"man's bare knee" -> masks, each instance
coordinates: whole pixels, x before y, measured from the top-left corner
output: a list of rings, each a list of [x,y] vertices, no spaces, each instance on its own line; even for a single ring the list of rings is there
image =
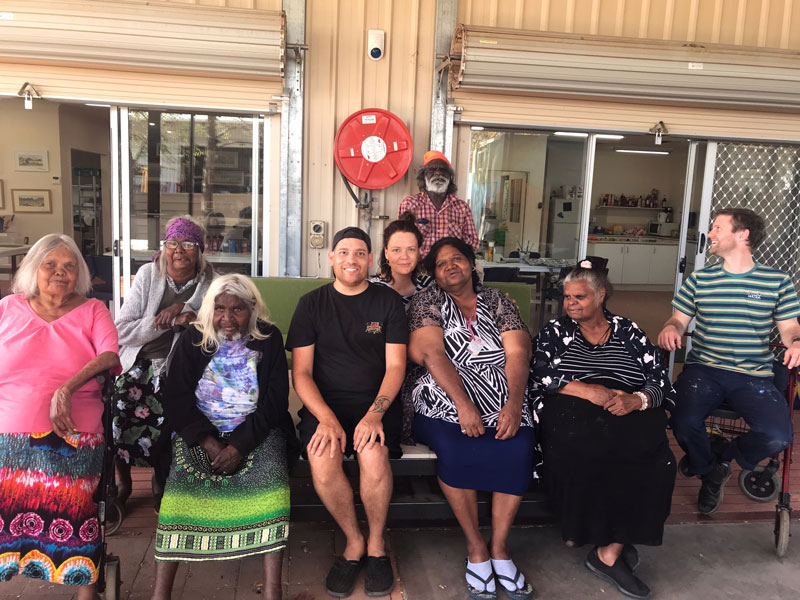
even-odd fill
[[[337,448],[333,459],[327,451],[321,457],[310,455],[308,457],[311,470],[312,478],[318,485],[325,485],[333,482],[344,476],[342,465],[343,456]]]
[[[362,478],[375,481],[379,481],[391,476],[391,468],[389,458],[388,448],[375,445],[371,450],[365,448],[358,455],[359,467]]]

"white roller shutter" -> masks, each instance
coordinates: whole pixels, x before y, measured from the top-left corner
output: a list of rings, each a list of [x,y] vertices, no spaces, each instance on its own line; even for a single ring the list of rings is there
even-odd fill
[[[282,12],[130,0],[4,0],[0,6],[0,95],[14,95],[25,81],[31,82],[45,98],[86,100],[183,107],[205,106],[249,110],[267,110],[274,96],[282,92],[285,53],[284,18]]]
[[[691,104],[769,109],[800,109],[800,53],[793,51],[753,49],[720,45],[559,34],[460,25],[456,33],[450,50],[455,62],[450,71],[452,89],[468,91],[475,90],[542,95],[551,95],[687,103]]]
[[[717,138],[773,140],[800,140],[800,56],[799,52],[723,47],[704,48],[680,43],[582,36],[467,26],[459,26],[451,47],[450,82],[449,93],[461,122],[473,124],[613,131],[646,132],[658,121],[664,121],[671,134]]]

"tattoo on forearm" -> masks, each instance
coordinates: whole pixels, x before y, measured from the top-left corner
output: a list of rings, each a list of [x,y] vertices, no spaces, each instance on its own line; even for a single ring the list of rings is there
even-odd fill
[[[380,396],[375,399],[371,408],[370,407],[370,412],[383,413],[387,411],[390,400],[387,396]]]

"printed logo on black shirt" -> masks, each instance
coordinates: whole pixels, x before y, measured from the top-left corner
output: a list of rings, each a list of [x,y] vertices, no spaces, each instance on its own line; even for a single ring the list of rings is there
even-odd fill
[[[369,322],[366,326],[365,332],[373,334],[380,334],[382,331],[382,327],[380,322]]]

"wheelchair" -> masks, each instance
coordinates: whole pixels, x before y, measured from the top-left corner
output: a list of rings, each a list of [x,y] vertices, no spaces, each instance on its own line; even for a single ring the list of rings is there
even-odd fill
[[[778,557],[783,557],[787,552],[790,534],[791,500],[789,489],[790,469],[793,445],[791,445],[775,456],[770,457],[766,464],[758,465],[754,470],[741,470],[738,480],[738,485],[744,495],[752,501],[766,503],[777,500],[774,529],[774,538],[775,550]],[[706,432],[710,439],[712,451],[720,458],[730,441],[746,432],[748,428],[744,420],[728,404],[724,403],[707,417],[705,422]],[[788,370],[776,359],[776,387],[785,390],[788,411],[791,420],[797,382],[797,369]],[[678,472],[685,477],[691,477],[688,458],[685,454],[678,463]],[[780,345],[772,345],[777,348],[784,348]]]
[[[112,401],[114,377],[107,371],[97,376],[97,380],[102,386],[102,398],[104,406],[103,419],[103,426],[105,442],[102,472],[96,495],[99,508],[99,518],[103,547],[103,553],[100,560],[97,584],[97,592],[104,595],[105,600],[117,600],[120,596],[121,587],[120,560],[118,556],[108,553],[106,538],[118,530],[121,525],[124,515],[124,510],[116,496],[117,492],[114,480],[114,468],[115,452],[112,427],[113,413]]]

